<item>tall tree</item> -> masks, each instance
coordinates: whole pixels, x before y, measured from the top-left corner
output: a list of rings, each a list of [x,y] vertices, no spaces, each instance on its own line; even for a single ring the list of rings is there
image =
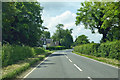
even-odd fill
[[[102,26],[103,28],[110,27],[111,27],[111,28],[108,33],[107,35],[107,39],[110,41],[116,40],[120,40],[120,35],[117,34],[120,34],[120,2],[110,2],[108,3],[107,4],[107,5],[105,9],[107,10],[105,13],[104,17],[103,18],[104,21]]]
[[[11,44],[22,44],[32,46],[36,46],[38,42],[40,39],[40,37],[42,32],[41,28],[42,30],[42,26],[43,20],[42,22],[41,16],[42,8],[38,2],[6,2],[2,4],[3,8],[2,6],[3,13],[2,15],[3,17],[3,28],[2,26],[3,32],[3,42],[9,42]]]
[[[92,29],[91,30],[93,34],[94,32],[95,31],[93,30],[98,29],[98,31],[100,34],[104,34],[103,35],[102,41],[105,42],[106,42],[107,38],[107,35],[109,31],[110,31],[112,27],[117,27],[115,26],[116,24],[117,21],[118,23],[117,18],[119,16],[115,17],[117,15],[119,15],[119,8],[120,10],[119,6],[120,2],[83,2],[85,3],[81,3],[81,7],[82,6],[80,9],[78,9],[76,20],[76,25],[78,25],[82,23],[85,27],[86,28]],[[117,7],[114,6],[117,5]],[[111,5],[113,6],[110,6]]]
[[[52,37],[54,41],[59,41],[59,42],[61,46],[66,46],[64,47],[70,48],[73,42],[73,38],[71,34],[72,33],[72,29],[68,30],[69,29],[64,30],[63,27],[65,25],[61,24],[59,24],[55,27],[57,27],[57,29],[53,36]]]
[[[88,37],[84,35],[80,35],[82,36],[78,36],[78,39],[77,37],[74,43],[74,45],[78,45],[90,43]]]
[[[50,37],[50,32],[48,31],[43,31],[43,36],[44,34],[45,38],[49,39]]]

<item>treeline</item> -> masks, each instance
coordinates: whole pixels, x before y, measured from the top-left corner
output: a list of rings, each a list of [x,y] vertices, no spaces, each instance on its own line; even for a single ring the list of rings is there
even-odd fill
[[[32,46],[36,46],[41,45],[41,41],[40,39],[42,35],[43,31],[45,28],[46,27],[42,26],[43,20],[41,18],[42,9],[43,9],[40,5],[40,3],[36,2],[3,2],[2,5],[2,23],[3,21],[2,26],[2,40],[3,44],[9,43],[10,44],[23,45]]]
[[[102,57],[115,59],[120,60],[120,56],[119,58],[120,54],[120,41],[112,41],[114,42],[109,42],[98,44],[97,43],[85,44],[79,46],[75,46],[74,49],[74,51],[78,52],[82,54],[92,55],[93,56]]]

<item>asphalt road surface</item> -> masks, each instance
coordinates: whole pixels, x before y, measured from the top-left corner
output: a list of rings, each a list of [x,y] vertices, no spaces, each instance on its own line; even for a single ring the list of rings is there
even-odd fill
[[[118,78],[118,68],[116,68],[112,66],[102,63],[99,62],[85,57],[83,57],[74,53],[72,53],[72,49],[69,50],[63,50],[55,52],[52,54],[44,61],[36,67],[24,77],[27,78],[53,78],[57,80],[57,79],[61,78],[65,80],[65,78],[70,78],[67,80],[74,79],[72,80],[78,79],[78,80],[82,79],[91,80],[100,80],[98,79],[105,80],[119,80],[115,78]]]

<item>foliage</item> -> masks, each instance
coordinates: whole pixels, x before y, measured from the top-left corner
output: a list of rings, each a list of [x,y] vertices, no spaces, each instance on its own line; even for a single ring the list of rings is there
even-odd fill
[[[74,45],[78,45],[90,43],[88,39],[87,40],[88,37],[84,35],[80,35],[82,36],[78,36],[78,39],[77,37],[74,43]]]
[[[73,52],[75,53],[82,56],[90,58],[95,60],[109,64],[111,64],[117,67],[119,67],[119,61],[115,59],[106,58],[102,57],[98,57],[91,55],[82,54],[78,52]]]
[[[120,49],[120,41],[114,41],[112,42],[108,42],[100,44],[90,43],[92,44],[85,44],[78,46],[77,45],[74,49],[74,51],[79,52],[83,54],[93,55],[99,57],[104,57],[111,58],[119,60],[120,58],[119,59]]]
[[[24,71],[28,69],[30,66],[34,64],[40,60],[43,60],[44,59],[46,54],[43,56],[39,56],[32,58],[27,58],[27,59],[20,62],[16,64],[11,65],[3,68],[4,73],[3,71],[3,73],[2,80],[13,80],[13,79]],[[47,55],[48,55],[48,54],[47,53]]]
[[[48,47],[45,49],[52,50],[59,50],[66,49],[65,46],[54,46],[52,47]]]
[[[54,41],[59,41],[59,42],[61,46],[65,46],[66,48],[70,48],[73,42],[73,38],[71,34],[72,33],[72,29],[68,30],[69,29],[64,30],[63,27],[65,25],[61,24],[59,24],[55,27],[57,27],[57,29],[55,33],[54,33],[52,37]]]
[[[82,24],[86,27],[84,28],[88,28],[94,33],[96,28],[97,30],[98,28],[98,32],[101,34],[103,34],[103,37],[101,42],[106,42],[106,41],[110,35],[110,37],[113,36],[108,32],[115,28],[117,28],[117,31],[120,31],[120,16],[119,18],[120,14],[119,7],[120,6],[120,2],[83,2],[85,3],[81,3],[81,6],[83,6],[79,9],[78,10],[76,20],[76,25],[83,23]],[[106,35],[110,34],[109,36]],[[115,35],[117,35],[116,33]]]
[[[27,58],[32,57],[36,55],[44,53],[44,50],[41,48],[34,48],[27,46],[23,46],[13,45],[5,44],[7,45],[3,45],[2,50],[2,66],[5,66],[13,64],[19,61],[19,60],[23,60]]]
[[[42,29],[42,25],[43,21],[42,22],[41,16],[42,8],[39,3],[35,2],[3,2],[2,7],[2,18],[3,24],[2,28],[3,36],[3,43],[9,42],[11,44],[15,44],[22,45],[22,44],[30,46],[35,46],[39,44],[36,44],[40,41],[40,37],[42,32],[41,29]]]
[[[79,52],[83,54],[94,55],[94,53],[98,52],[97,51],[97,47],[98,49],[99,44],[93,43],[89,44],[84,44],[79,46],[75,46],[74,51]]]
[[[112,41],[114,42],[109,42],[103,43],[99,46],[98,50],[98,54],[99,53],[101,57],[106,57],[110,58],[119,59],[120,61],[119,53],[120,55],[120,41]]]
[[[42,48],[38,47],[34,47],[34,49],[35,55],[39,55],[45,53],[45,50]]]
[[[43,34],[45,37],[45,38],[50,39],[50,32],[48,31],[44,31]]]

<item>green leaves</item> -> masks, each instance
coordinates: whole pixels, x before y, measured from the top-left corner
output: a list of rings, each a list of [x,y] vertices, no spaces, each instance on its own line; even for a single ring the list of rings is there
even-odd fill
[[[59,24],[55,27],[57,27],[57,29],[55,33],[54,33],[52,37],[54,41],[59,41],[61,46],[65,46],[66,48],[70,48],[73,42],[73,38],[71,34],[72,34],[72,29],[68,30],[69,29],[64,30],[63,27],[65,25],[61,24]]]
[[[82,36],[78,36],[78,39],[77,37],[74,43],[74,45],[78,45],[90,43],[89,42],[88,38],[87,40],[88,37],[84,35],[80,35]]]
[[[108,42],[100,44],[90,43],[92,44],[85,44],[77,46],[74,47],[74,51],[79,52],[83,54],[85,54],[99,57],[104,57],[118,60],[120,59],[119,57],[120,51],[119,53],[120,49],[120,41],[114,41],[112,42]]]
[[[118,2],[83,2],[85,3],[81,3],[81,5],[82,7],[76,11],[79,11],[75,14],[77,14],[76,21],[76,25],[83,23],[86,29],[90,29],[94,34],[95,31],[93,30],[98,29],[98,32],[101,34],[103,34],[103,39],[102,37],[103,42],[105,42],[107,38],[107,34],[108,34],[112,27],[116,27],[120,26],[120,16],[119,18],[120,12],[120,3]]]
[[[3,11],[3,15],[2,13],[3,21],[3,42],[6,43],[4,42],[9,42],[11,44],[18,44],[22,45],[22,44],[31,46],[35,46],[39,44],[37,44],[40,40],[40,35],[42,34],[42,30],[41,29],[43,21],[42,22],[41,16],[42,8],[39,3],[35,2],[14,2],[16,3],[10,2],[6,2],[2,4]]]

